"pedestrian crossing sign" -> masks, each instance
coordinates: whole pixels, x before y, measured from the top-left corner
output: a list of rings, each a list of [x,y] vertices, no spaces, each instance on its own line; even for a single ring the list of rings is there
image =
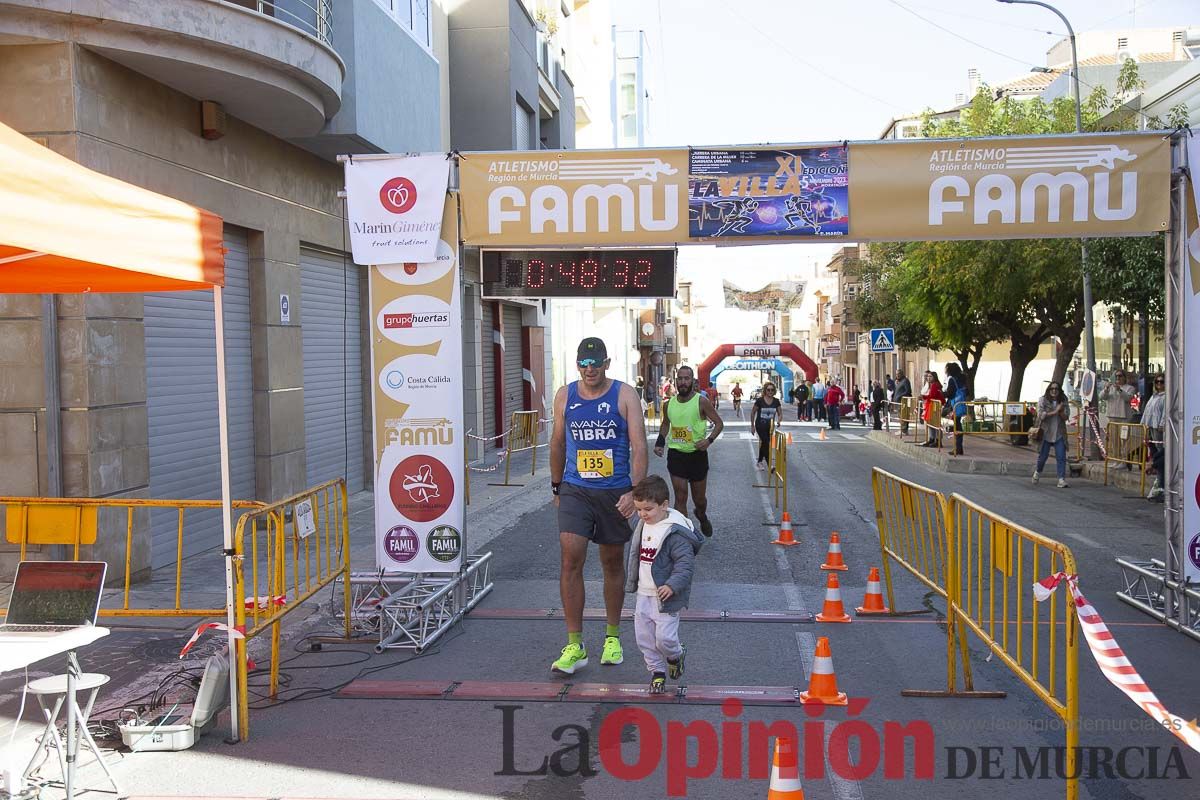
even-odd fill
[[[870,330],[870,347],[872,353],[895,352],[895,337],[893,328],[879,328]]]

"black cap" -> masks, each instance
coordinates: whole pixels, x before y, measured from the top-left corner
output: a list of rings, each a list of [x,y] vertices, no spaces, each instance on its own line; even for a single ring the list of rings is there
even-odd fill
[[[599,337],[587,337],[580,342],[577,352],[577,361],[590,358],[595,359],[600,362],[606,361],[608,357],[604,342]]]

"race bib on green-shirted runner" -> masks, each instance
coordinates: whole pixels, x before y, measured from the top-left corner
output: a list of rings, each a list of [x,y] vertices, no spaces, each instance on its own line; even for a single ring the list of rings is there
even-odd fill
[[[669,437],[672,442],[688,443],[692,442],[692,432],[690,428],[686,426],[681,426],[671,425]]]
[[[576,470],[580,477],[586,479],[600,479],[613,477],[614,472],[614,458],[612,449],[603,450],[593,449],[578,449],[576,453]]]

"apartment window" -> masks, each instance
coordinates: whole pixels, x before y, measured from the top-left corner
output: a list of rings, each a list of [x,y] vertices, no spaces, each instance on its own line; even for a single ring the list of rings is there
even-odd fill
[[[858,332],[848,332],[845,334],[846,338],[846,348],[857,348],[858,336],[859,336]]]
[[[845,287],[845,301],[851,301],[855,299],[858,293],[859,287],[857,284],[847,284]]]
[[[428,50],[431,46],[430,0],[375,0],[391,17],[419,43]]]

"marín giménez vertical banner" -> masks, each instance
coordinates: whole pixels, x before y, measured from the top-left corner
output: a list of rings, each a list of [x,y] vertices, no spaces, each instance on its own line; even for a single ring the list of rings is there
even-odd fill
[[[790,149],[692,149],[689,158],[689,236],[694,239],[761,238],[804,239],[847,236],[849,227],[848,163],[846,146],[837,144]]]
[[[444,153],[352,160],[345,161],[345,178],[349,234],[354,261],[362,265],[429,262],[434,260],[439,239],[448,184],[450,161]]]
[[[372,341],[370,370],[373,377],[373,446],[375,470],[375,523],[377,566],[386,572],[453,572],[459,570],[463,553],[464,488],[463,363],[458,252],[457,196],[449,195],[435,257],[424,263],[412,262],[372,266],[369,279]]]

